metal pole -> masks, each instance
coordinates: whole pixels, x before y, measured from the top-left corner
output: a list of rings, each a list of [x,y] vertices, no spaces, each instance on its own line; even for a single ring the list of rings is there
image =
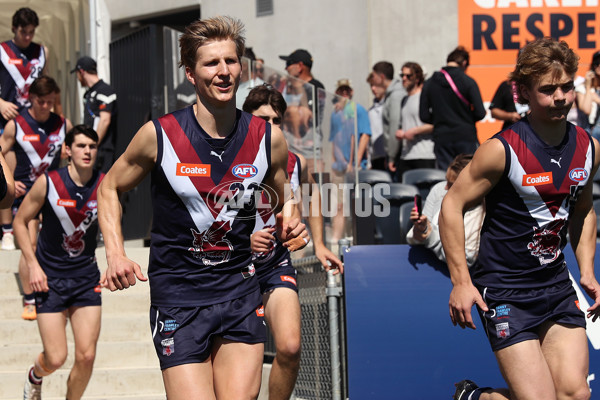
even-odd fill
[[[94,60],[98,61],[97,46],[97,29],[96,0],[89,0],[89,8],[90,30],[90,51],[89,56],[93,58]]]
[[[328,300],[328,309],[330,340],[331,368],[332,382],[332,400],[342,400],[342,373],[340,351],[340,336],[339,313],[339,302],[338,300],[341,296],[342,291],[338,280],[331,269],[327,273],[327,288],[326,293]],[[349,246],[349,240],[343,239],[339,241],[340,252],[342,253]]]

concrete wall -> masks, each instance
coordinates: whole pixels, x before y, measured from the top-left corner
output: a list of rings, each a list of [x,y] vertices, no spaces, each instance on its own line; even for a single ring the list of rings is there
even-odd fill
[[[350,78],[355,88],[355,100],[368,107],[371,103],[371,93],[365,80],[373,64],[383,59],[393,63],[398,72],[405,61],[418,61],[429,73],[444,65],[446,56],[457,44],[458,32],[457,0],[432,0],[425,2],[410,0],[349,0],[341,3],[328,0],[305,0],[299,3],[282,0],[273,0],[275,14],[256,18],[256,0],[202,0],[200,7],[202,18],[218,15],[229,15],[239,18],[245,23],[247,44],[253,48],[256,55],[265,59],[267,65],[283,70],[284,62],[277,56],[290,53],[297,48],[305,48],[314,56],[313,75],[322,82],[330,93],[334,91],[336,81],[341,78]],[[118,0],[105,0],[113,20],[121,22],[146,16],[164,14],[197,5],[199,1],[189,0],[173,0],[167,4],[161,0],[145,0],[143,9],[137,3]]]

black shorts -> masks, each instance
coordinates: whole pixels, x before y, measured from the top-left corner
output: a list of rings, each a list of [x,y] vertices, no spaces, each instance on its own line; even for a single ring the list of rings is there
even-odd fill
[[[290,257],[288,252],[288,256],[282,261],[274,266],[268,265],[257,265],[255,262],[256,268],[256,274],[259,281],[260,289],[262,294],[267,293],[279,287],[286,287],[298,292],[297,283],[297,271],[292,265]]]
[[[101,306],[101,287],[99,283],[100,277],[100,271],[92,277],[62,278],[47,277],[49,292],[35,292],[35,299],[37,313],[54,313],[61,312],[71,307],[76,306],[80,307],[87,306]]]
[[[241,298],[210,306],[194,307],[162,307],[150,306],[150,323],[155,349],[160,362],[161,370],[183,364],[203,362],[211,356],[213,336],[218,336],[229,340],[251,344],[266,342],[266,328],[261,293],[257,290]]]
[[[478,288],[490,311],[484,313],[478,308],[480,316],[493,351],[498,350],[523,341],[539,339],[539,328],[545,321],[553,321],[557,323],[586,328],[585,314],[579,309],[578,298],[570,280],[547,287],[532,289],[516,289]]]

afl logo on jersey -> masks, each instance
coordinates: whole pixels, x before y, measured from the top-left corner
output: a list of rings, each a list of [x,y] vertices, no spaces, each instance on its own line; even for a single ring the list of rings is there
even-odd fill
[[[89,201],[88,201],[86,205],[87,205],[88,208],[93,209],[97,208],[97,201],[95,200],[91,200]]]
[[[238,164],[232,168],[232,172],[234,176],[239,177],[237,178],[248,179],[254,177],[258,172],[257,168],[254,165],[250,164]]]
[[[55,134],[52,134],[48,136],[48,140],[51,142],[57,142],[61,141],[61,137],[59,135]]]
[[[583,168],[575,168],[569,172],[569,175],[570,179],[576,182],[581,182],[585,180],[588,176],[588,172]]]

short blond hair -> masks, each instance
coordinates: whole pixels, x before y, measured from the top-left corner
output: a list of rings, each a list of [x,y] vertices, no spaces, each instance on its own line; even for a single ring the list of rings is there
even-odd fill
[[[179,67],[183,66],[193,69],[196,63],[196,55],[198,48],[210,41],[231,39],[235,44],[237,57],[241,59],[244,53],[245,46],[244,27],[243,23],[238,19],[227,16],[218,16],[211,18],[202,20],[198,20],[188,25],[185,30],[179,41],[180,45],[180,58]]]

